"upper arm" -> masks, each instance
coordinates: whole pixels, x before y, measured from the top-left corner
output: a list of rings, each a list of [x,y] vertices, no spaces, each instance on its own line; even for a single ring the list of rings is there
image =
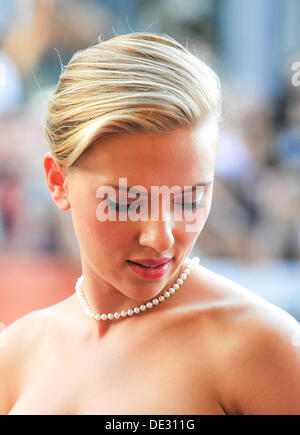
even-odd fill
[[[228,413],[276,415],[281,414],[293,414],[300,415],[300,327],[298,322],[288,314],[277,308],[257,310],[257,314],[241,323],[239,331],[236,335],[232,352],[230,357],[225,365],[222,393],[222,405]]]
[[[10,378],[12,374],[13,370],[12,365],[12,353],[10,348],[7,343],[7,328],[1,330],[0,335],[0,415],[5,415],[9,413],[10,407],[11,399],[10,401],[11,393],[11,387]]]
[[[0,335],[0,415],[7,415],[18,398],[20,392],[22,371],[30,359],[33,352],[39,328],[37,326],[41,324],[40,317],[41,310],[36,311],[28,314],[17,320],[5,328],[1,330]]]
[[[5,343],[5,329],[1,329],[0,334],[0,415],[7,414],[7,408],[6,403],[7,403],[5,382],[6,376],[5,370],[7,366],[7,365],[5,361],[5,353],[3,349],[4,349]]]

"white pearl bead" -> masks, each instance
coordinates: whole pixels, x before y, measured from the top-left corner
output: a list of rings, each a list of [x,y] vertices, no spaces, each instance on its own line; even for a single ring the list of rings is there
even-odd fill
[[[84,295],[81,287],[83,280],[83,274],[79,277],[75,285],[75,288],[80,304],[88,316],[97,320],[106,320],[119,319],[122,315],[122,317],[131,316],[135,313],[137,314],[141,311],[145,311],[147,308],[151,308],[155,305],[157,305],[165,300],[165,298],[168,298],[177,291],[187,278],[193,270],[195,265],[199,264],[199,257],[194,257],[187,266],[183,273],[181,274],[176,283],[174,283],[173,287],[170,287],[168,291],[165,291],[164,295],[160,295],[159,297],[147,302],[146,305],[140,305],[140,307],[135,307],[126,311],[127,310],[122,310],[121,313],[115,312],[113,315],[112,313],[106,314],[94,314],[90,308]],[[186,259],[183,264],[187,263]]]
[[[192,260],[193,264],[198,265],[200,261],[199,257],[194,257]]]

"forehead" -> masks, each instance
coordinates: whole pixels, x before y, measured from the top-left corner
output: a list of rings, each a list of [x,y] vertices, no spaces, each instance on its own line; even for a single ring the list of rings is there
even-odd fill
[[[80,160],[79,167],[81,171],[86,172],[106,182],[112,182],[119,177],[126,177],[136,184],[140,181],[145,185],[148,179],[155,184],[162,184],[164,177],[168,185],[180,177],[191,178],[191,182],[196,178],[202,177],[204,179],[210,178],[214,165],[218,132],[217,123],[211,123],[192,129],[180,129],[166,135],[141,134],[113,136],[102,141],[96,142]]]

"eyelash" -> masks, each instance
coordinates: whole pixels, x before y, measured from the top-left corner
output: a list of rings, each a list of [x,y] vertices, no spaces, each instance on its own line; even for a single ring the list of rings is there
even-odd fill
[[[128,211],[131,204],[126,205],[122,205],[118,203],[115,203],[111,201],[109,201],[108,204],[109,207],[114,208],[115,206],[117,212],[118,211]],[[186,206],[188,210],[193,210],[201,208],[205,205],[204,204],[203,200],[199,200],[201,201],[197,201],[190,204],[185,204],[185,208]],[[177,204],[181,204],[179,203],[174,203]]]
[[[190,204],[185,204],[186,207],[189,206],[189,208],[195,210],[193,209],[198,209],[204,206],[204,204],[202,200],[198,201],[197,201]]]
[[[112,208],[116,208],[116,211],[124,211],[129,209],[130,204],[126,206],[122,205],[121,205],[118,203],[109,202],[108,205],[108,206]]]

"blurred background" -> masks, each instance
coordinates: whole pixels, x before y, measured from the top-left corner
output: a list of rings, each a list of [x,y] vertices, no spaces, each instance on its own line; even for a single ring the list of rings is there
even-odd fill
[[[137,31],[150,31],[169,34],[214,68],[222,80],[224,103],[219,152],[216,165],[213,205],[209,218],[193,252],[204,266],[244,286],[287,311],[300,321],[300,78],[296,65],[300,60],[300,0],[11,0],[0,0],[0,321],[6,325],[30,311],[56,303],[73,293],[76,280],[81,273],[78,247],[73,230],[70,211],[62,212],[57,209],[47,188],[42,163],[43,155],[48,149],[44,135],[47,95],[57,85],[62,65],[66,65],[75,51],[95,43],[101,34],[105,40],[115,35]]]

